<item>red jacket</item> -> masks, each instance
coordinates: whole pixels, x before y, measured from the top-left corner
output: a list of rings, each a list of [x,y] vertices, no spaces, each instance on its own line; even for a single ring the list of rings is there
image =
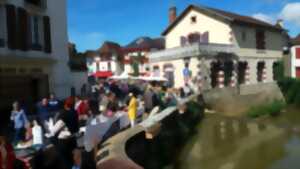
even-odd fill
[[[3,169],[2,166],[3,163],[6,163],[6,169],[13,169],[15,159],[16,159],[15,153],[14,153],[12,145],[8,144],[7,145],[6,143],[5,148],[7,152],[7,154],[6,161],[2,161],[2,155],[0,150],[0,169]]]
[[[78,116],[83,115],[88,115],[89,107],[89,106],[86,102],[82,101],[81,101],[80,105],[77,107],[76,111],[78,115]]]

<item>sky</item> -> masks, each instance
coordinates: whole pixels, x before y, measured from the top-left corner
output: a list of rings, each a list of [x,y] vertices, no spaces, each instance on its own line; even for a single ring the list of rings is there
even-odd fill
[[[277,19],[283,19],[285,28],[289,30],[289,34],[293,37],[300,33],[300,0],[68,0],[68,7],[67,11],[68,15],[68,27],[69,41],[75,43],[78,51],[82,52],[89,49],[96,49],[100,47],[104,41],[113,41],[118,43],[121,45],[126,45],[137,38],[142,36],[159,37],[168,24],[168,10],[170,6],[176,6],[179,14],[190,4],[197,4],[217,8],[228,11],[234,12],[239,14],[251,16],[271,23],[275,23]]]

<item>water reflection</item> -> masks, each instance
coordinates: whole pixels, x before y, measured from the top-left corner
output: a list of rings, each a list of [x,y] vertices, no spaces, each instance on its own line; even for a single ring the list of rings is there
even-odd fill
[[[288,113],[280,118],[258,122],[251,121],[244,119],[231,118],[214,115],[208,116],[199,126],[198,132],[191,141],[191,142],[187,144],[181,154],[177,164],[174,168],[183,169],[242,169],[283,169],[300,168],[300,135],[294,129],[296,125],[300,125],[300,115],[295,116],[294,112],[292,116]],[[289,121],[289,117],[293,117],[291,122]]]

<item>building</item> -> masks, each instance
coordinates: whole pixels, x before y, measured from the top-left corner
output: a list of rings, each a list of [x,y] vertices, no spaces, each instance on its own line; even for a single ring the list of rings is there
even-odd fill
[[[282,48],[287,45],[288,40],[287,35],[280,22],[274,25],[249,17],[213,8],[194,5],[189,5],[178,17],[175,6],[169,10],[169,24],[162,34],[166,42],[166,49],[162,51],[152,52],[149,55],[151,66],[151,70],[167,77],[173,74],[176,78],[174,87],[181,87],[187,82],[193,80],[198,83],[200,87],[209,88],[242,85],[270,82],[274,81],[273,72],[273,67],[276,62],[282,59]]]
[[[86,52],[88,72],[89,76],[94,76],[98,78],[106,78],[111,76],[115,74],[119,74],[122,72],[123,68],[121,63],[123,59],[123,56],[121,47],[119,44],[112,42],[107,41],[103,43],[103,44],[98,50],[94,51],[88,51]]]
[[[122,52],[123,50],[124,60],[124,71],[125,71],[130,74],[133,74],[146,75],[150,73],[149,60],[148,56],[149,52],[151,52],[161,50],[165,48],[165,42],[163,38],[155,38],[153,39],[149,37],[139,37],[127,45],[123,47]],[[136,70],[134,70],[134,66],[136,63]]]
[[[77,95],[81,95],[82,93],[82,89],[86,88],[86,86],[88,83],[88,79],[87,64],[85,55],[82,53],[77,51],[76,46],[75,44],[71,43],[68,44],[69,54],[69,65],[71,72],[70,80],[72,85],[72,89],[71,93]]]
[[[289,62],[290,60],[289,66],[290,64],[290,72],[289,72],[291,77],[296,78],[300,78],[300,35],[298,35],[298,36],[291,40],[290,57]]]
[[[70,86],[69,77],[70,71],[68,65],[68,45],[66,13],[66,0],[1,0],[0,3],[0,110],[10,108],[11,103],[15,100],[19,100],[23,102],[27,105],[32,105],[41,98],[47,96],[50,92],[54,92],[60,98],[67,97],[70,93]]]

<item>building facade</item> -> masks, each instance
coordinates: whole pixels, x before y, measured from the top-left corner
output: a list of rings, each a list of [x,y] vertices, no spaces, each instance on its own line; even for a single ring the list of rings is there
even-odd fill
[[[136,73],[142,76],[147,75],[152,72],[150,72],[149,57],[149,53],[155,51],[161,50],[165,48],[165,42],[163,38],[155,38],[153,39],[149,37],[140,37],[138,38],[122,48],[123,53],[124,57],[124,71],[130,74],[135,74],[135,70],[137,72]],[[136,67],[135,69],[135,65],[136,63]]]
[[[68,64],[68,47],[66,7],[66,0],[2,0],[0,3],[0,100],[1,108],[6,107],[14,100],[18,100],[31,105],[41,98],[47,96],[50,92],[54,92],[59,98],[67,97],[70,93],[71,86],[69,80],[70,71]]]
[[[272,25],[256,19],[213,8],[191,5],[185,9],[181,15],[176,16],[176,8],[171,8],[169,12],[170,23],[166,29],[162,34],[165,38],[166,44],[166,50],[149,53],[152,72],[160,72],[161,75],[174,74],[175,78],[175,87],[180,87],[190,81],[198,82],[200,87],[210,88],[241,85],[269,82],[274,81],[273,72],[273,68],[277,61],[282,60],[282,48],[287,45],[288,38],[285,31],[280,24]]]
[[[297,37],[291,40],[290,56],[289,57],[288,62],[290,62],[287,67],[290,68],[289,75],[290,76],[294,78],[300,78],[300,35],[297,36]]]
[[[121,47],[119,44],[112,42],[108,42],[108,41],[103,43],[103,44],[98,50],[94,51],[88,51],[86,52],[87,62],[88,74],[89,76],[93,76],[99,78],[106,78],[116,74],[117,75],[123,72],[123,66],[121,63],[123,59],[123,57]]]

